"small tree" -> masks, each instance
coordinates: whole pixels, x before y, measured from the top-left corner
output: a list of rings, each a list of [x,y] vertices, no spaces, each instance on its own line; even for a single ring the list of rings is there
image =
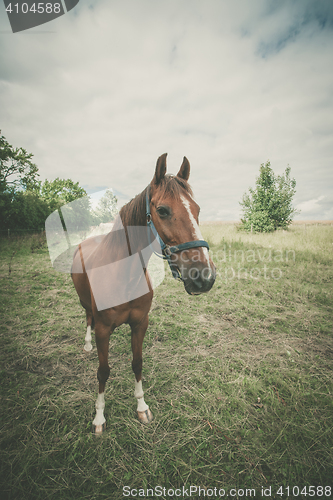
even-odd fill
[[[71,179],[63,179],[57,178],[52,181],[45,180],[41,187],[41,197],[48,203],[51,212],[57,210],[62,221],[67,230],[71,231],[88,229],[92,222],[92,216],[90,210],[90,200],[84,188],[80,187],[79,182],[74,183]]]
[[[108,189],[100,200],[94,212],[95,224],[103,223],[107,223],[113,221],[118,212],[117,205],[116,207],[117,202],[117,198],[112,191]]]
[[[265,164],[261,164],[259,176],[256,181],[256,189],[249,188],[249,193],[245,193],[240,204],[243,208],[243,215],[241,228],[248,231],[252,230],[256,232],[270,232],[280,228],[286,228],[292,221],[293,215],[298,212],[292,206],[292,199],[295,193],[296,180],[290,178],[290,166],[287,167],[284,174],[280,176],[275,175],[270,165],[269,160]]]

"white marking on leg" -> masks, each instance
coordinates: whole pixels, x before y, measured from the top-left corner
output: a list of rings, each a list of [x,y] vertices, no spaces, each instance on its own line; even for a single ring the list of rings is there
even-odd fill
[[[137,405],[137,411],[141,412],[145,411],[150,408],[149,407],[145,402],[144,399],[144,395],[142,387],[142,381],[141,379],[138,383],[135,378],[135,388],[134,395],[137,400],[138,404]]]
[[[104,397],[104,392],[99,394],[98,395],[95,405],[96,411],[96,415],[93,421],[93,425],[97,427],[98,426],[102,426],[106,421],[104,415],[105,402]]]
[[[183,196],[181,196],[181,200],[187,211],[191,222],[193,227],[193,232],[192,234],[195,239],[199,240],[203,240],[203,236],[202,235],[198,224],[194,217],[190,208],[190,204],[188,200]],[[208,249],[205,247],[201,247],[201,249],[207,262],[208,267],[210,271],[210,273],[209,278],[211,275],[211,269],[209,259]]]
[[[88,352],[92,350],[92,346],[91,342],[92,338],[91,333],[91,326],[87,326],[87,331],[85,339],[85,343],[84,350]]]

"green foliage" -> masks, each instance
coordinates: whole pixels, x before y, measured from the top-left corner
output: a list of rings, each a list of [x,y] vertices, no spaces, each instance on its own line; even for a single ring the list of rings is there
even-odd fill
[[[18,148],[14,149],[7,141],[4,136],[0,135],[0,193],[6,192],[20,188],[30,191],[35,191],[39,189],[38,172],[38,168],[31,160],[34,154],[28,154],[26,150],[22,148]]]
[[[50,209],[50,213],[62,207],[61,211],[58,212],[68,230],[82,230],[86,229],[91,225],[92,221],[90,210],[90,201],[84,188],[80,187],[78,182],[74,183],[71,179],[61,179],[57,177],[55,180],[51,181],[45,180],[41,187],[41,197],[48,205]]]
[[[2,218],[1,217],[0,228],[4,229],[27,230],[25,231],[39,230],[43,228],[45,224],[45,220],[50,212],[47,203],[38,197],[37,193],[28,191],[9,192],[4,193],[5,204],[4,202],[1,212]]]
[[[14,149],[8,142],[2,134],[0,137],[0,230],[9,229],[24,230],[39,229],[44,226],[45,219],[49,213],[48,205],[38,197],[38,191],[40,186],[38,168],[31,160],[33,155],[28,153],[22,148],[18,148]]]
[[[292,206],[292,199],[295,193],[296,181],[290,178],[290,166],[287,167],[284,174],[280,176],[275,175],[270,165],[269,160],[265,164],[261,164],[260,169],[260,174],[256,181],[256,189],[249,188],[249,193],[245,193],[240,204],[243,208],[243,214],[241,229],[248,231],[252,230],[255,232],[271,232],[279,228],[286,228],[292,221],[293,215],[297,212]]]
[[[81,187],[80,187],[78,182],[74,183],[71,179],[61,179],[57,177],[55,180],[51,181],[45,180],[41,187],[40,193],[42,198],[48,203],[51,212],[59,208],[64,205],[87,195],[87,192]]]
[[[100,200],[98,205],[93,212],[94,224],[105,223],[109,223],[107,222],[113,221],[118,212],[117,205],[116,207],[117,201],[116,197],[111,190],[108,189]]]

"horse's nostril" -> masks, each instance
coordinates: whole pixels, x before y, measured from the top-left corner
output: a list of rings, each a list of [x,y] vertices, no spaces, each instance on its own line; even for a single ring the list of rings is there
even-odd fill
[[[203,280],[199,278],[193,280],[194,282],[194,283],[198,289],[201,289],[203,285]]]
[[[195,287],[199,290],[204,289],[202,288],[207,289],[211,288],[212,284],[212,280],[213,276],[212,272],[210,271],[208,276],[206,276],[206,273],[202,273],[198,276],[192,280]]]

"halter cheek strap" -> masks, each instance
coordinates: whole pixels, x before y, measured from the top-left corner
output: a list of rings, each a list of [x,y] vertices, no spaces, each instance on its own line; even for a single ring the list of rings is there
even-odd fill
[[[148,239],[149,245],[153,251],[154,254],[163,259],[168,261],[169,266],[173,276],[175,279],[179,279],[183,281],[181,274],[177,266],[173,263],[171,258],[172,254],[186,250],[191,248],[206,247],[209,251],[209,244],[204,240],[195,240],[188,242],[172,246],[166,245],[158,233],[151,216],[149,194],[150,189],[148,186],[146,193],[146,215],[148,234]],[[160,246],[163,254],[159,254],[152,246],[150,231],[152,231]]]

